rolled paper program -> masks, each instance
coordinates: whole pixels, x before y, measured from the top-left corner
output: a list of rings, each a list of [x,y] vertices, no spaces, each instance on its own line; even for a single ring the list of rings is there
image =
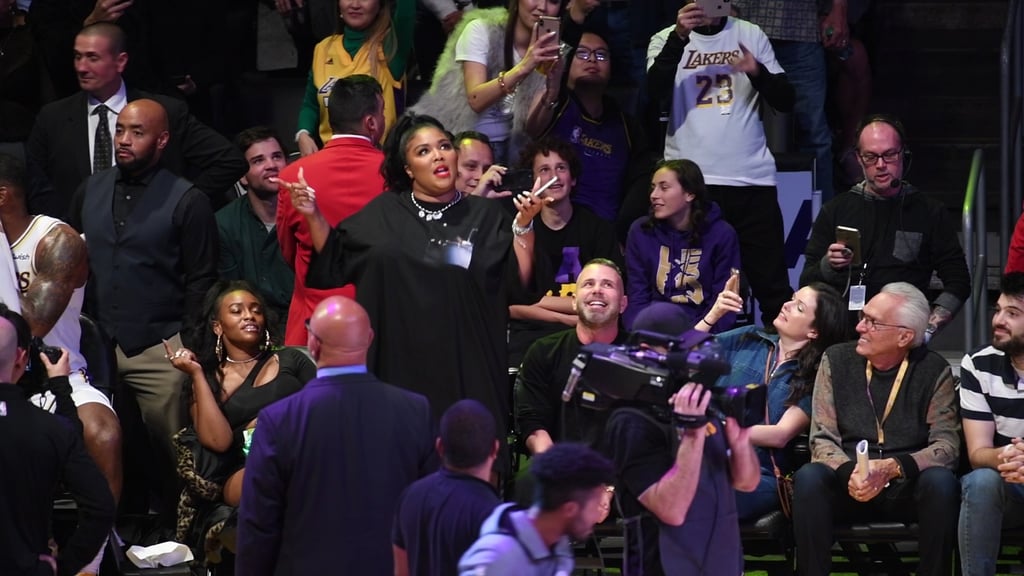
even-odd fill
[[[860,471],[860,478],[865,481],[868,478],[869,470],[868,441],[862,440],[856,445],[857,465]]]

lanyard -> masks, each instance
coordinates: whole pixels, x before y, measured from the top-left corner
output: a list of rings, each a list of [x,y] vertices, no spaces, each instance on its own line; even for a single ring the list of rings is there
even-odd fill
[[[905,357],[901,364],[891,389],[889,395],[881,420],[878,419],[873,399],[870,390],[870,384],[873,372],[871,363],[868,361],[865,368],[867,397],[872,406],[872,412],[875,416],[877,431],[877,440],[880,447],[884,444],[884,434],[883,427],[884,423],[890,414],[896,398],[898,394],[909,365],[909,359]]]

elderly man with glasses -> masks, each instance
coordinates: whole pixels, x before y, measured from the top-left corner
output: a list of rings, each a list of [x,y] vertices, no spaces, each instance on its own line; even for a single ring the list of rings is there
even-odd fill
[[[813,393],[810,440],[812,460],[795,474],[793,519],[799,574],[817,576],[830,573],[834,524],[864,521],[893,521],[918,523],[920,562],[916,574],[927,576],[952,573],[960,489],[954,470],[958,463],[961,439],[953,376],[948,361],[922,345],[931,310],[922,292],[906,282],[887,283],[863,308],[857,325],[858,341],[830,346],[821,361]],[[866,458],[858,459],[858,445],[866,445]]]
[[[934,271],[942,283],[942,290],[932,302],[924,341],[950,321],[970,294],[970,277],[954,221],[946,207],[939,201],[926,195],[904,179],[910,165],[911,154],[906,144],[905,131],[899,120],[888,115],[873,115],[864,119],[860,126],[856,153],[864,173],[864,180],[822,207],[805,250],[805,265],[800,279],[801,285],[823,280],[848,295],[850,311],[857,311],[887,283],[903,279],[926,293]],[[838,226],[854,229],[859,238],[859,247],[836,238]]]

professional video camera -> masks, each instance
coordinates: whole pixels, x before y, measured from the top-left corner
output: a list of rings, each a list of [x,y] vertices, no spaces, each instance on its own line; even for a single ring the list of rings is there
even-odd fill
[[[590,344],[582,347],[574,362],[562,396],[563,402],[569,402],[578,395],[580,405],[597,410],[603,410],[626,405],[650,407],[668,419],[672,415],[667,401],[685,382],[697,382],[712,390],[712,396],[707,415],[720,418],[733,417],[743,427],[761,423],[765,416],[766,388],[762,383],[735,387],[715,387],[718,377],[731,373],[731,366],[722,356],[720,346],[710,334],[692,330],[674,338],[647,332],[635,332],[626,345]]]

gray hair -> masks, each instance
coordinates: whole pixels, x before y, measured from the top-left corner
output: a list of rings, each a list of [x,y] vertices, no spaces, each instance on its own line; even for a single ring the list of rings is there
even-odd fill
[[[880,292],[898,297],[904,301],[902,306],[897,307],[896,312],[899,323],[909,329],[915,333],[911,348],[916,348],[924,342],[925,334],[931,312],[928,300],[918,288],[906,282],[895,282],[884,285]]]

